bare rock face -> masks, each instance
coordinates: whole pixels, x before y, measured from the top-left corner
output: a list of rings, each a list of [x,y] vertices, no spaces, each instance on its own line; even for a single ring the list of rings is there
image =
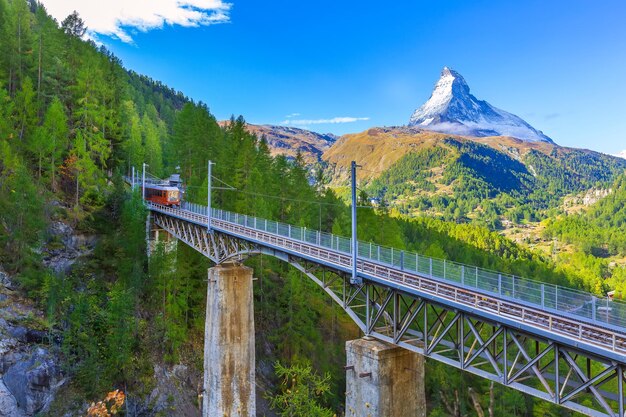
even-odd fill
[[[73,228],[67,224],[59,221],[56,221],[51,223],[48,229],[48,233],[51,237],[51,241],[45,246],[44,251],[43,264],[56,272],[68,272],[78,258],[91,252],[95,244],[96,240],[95,236],[77,234]]]
[[[59,367],[56,361],[48,351],[42,348],[35,348],[30,355],[26,355],[7,370],[2,379],[5,386],[15,399],[17,406],[24,415],[28,416],[32,416],[47,409],[53,399],[57,389],[62,385],[63,381]]]
[[[44,342],[46,337],[45,332],[23,326],[20,322],[27,323],[24,318],[39,314],[33,307],[19,297],[15,291],[7,290],[11,283],[10,277],[0,270],[0,338],[0,417],[30,417],[47,410],[57,391],[64,381],[56,356],[46,349],[42,348],[38,344]]]
[[[24,417],[24,415],[18,407],[17,402],[15,398],[5,385],[1,379],[0,382],[0,417]]]
[[[13,284],[8,274],[0,267],[0,287],[4,287],[8,289],[14,289]]]
[[[167,415],[175,415],[183,417],[201,417],[201,409],[198,394],[201,388],[201,376],[196,372],[191,371],[187,366],[181,365],[176,365],[171,368],[154,365],[154,377],[156,382],[156,386],[149,396],[144,402],[144,406],[138,408],[145,410],[142,415],[148,416]]]

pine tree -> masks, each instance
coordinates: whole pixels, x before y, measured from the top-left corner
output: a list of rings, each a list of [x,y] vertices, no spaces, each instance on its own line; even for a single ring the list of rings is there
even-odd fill
[[[125,159],[127,163],[127,173],[134,167],[137,169],[145,162],[144,153],[144,148],[142,144],[142,136],[140,119],[133,102],[129,100],[123,102],[122,109],[123,124],[125,127],[123,133],[125,138],[124,145]]]
[[[74,125],[76,129],[82,133],[82,136],[85,141],[85,148],[87,153],[94,163],[101,168],[106,168],[106,163],[111,153],[110,144],[104,136],[103,129],[105,122],[106,111],[102,103],[102,98],[105,94],[106,86],[103,80],[103,74],[96,57],[90,57],[78,72],[76,85],[74,89],[76,105],[74,111]]]
[[[15,98],[14,116],[16,124],[15,126],[20,142],[23,143],[30,134],[33,133],[38,121],[37,116],[36,94],[33,88],[31,78],[27,77],[23,81],[21,90],[17,94]]]
[[[16,136],[14,126],[14,102],[8,95],[6,90],[0,87],[0,141],[5,141],[13,142]]]
[[[62,21],[61,26],[65,33],[69,35],[77,38],[81,38],[86,34],[87,28],[84,22],[75,9],[70,15],[69,15]]]
[[[330,375],[319,376],[313,371],[312,367],[308,362],[295,364],[290,367],[285,367],[279,361],[275,365],[275,372],[277,376],[281,381],[280,388],[280,392],[275,396],[270,398],[270,404],[273,409],[277,410],[280,416],[285,417],[332,417],[334,414],[331,409],[326,408],[320,404],[320,400],[323,400],[330,390]]]
[[[93,192],[95,187],[94,180],[98,170],[96,165],[90,156],[87,146],[87,142],[83,136],[82,131],[78,131],[74,140],[73,146],[70,152],[74,162],[73,167],[76,182],[75,191],[75,209],[78,209],[81,201],[81,194],[88,198],[97,195],[97,192]],[[88,203],[87,199],[82,202]]]
[[[52,189],[56,189],[56,179],[57,163],[61,160],[64,153],[67,149],[67,135],[68,133],[67,120],[61,103],[56,97],[46,112],[43,125],[37,128],[29,141],[28,149],[36,158],[38,162],[38,175],[41,179],[43,169],[50,173]],[[42,166],[46,161],[45,168]]]
[[[0,198],[0,264],[10,265],[15,270],[20,270],[30,264],[34,257],[32,249],[39,240],[44,223],[43,208],[40,195],[27,170],[17,154],[12,150],[6,141],[0,141],[0,195],[5,197]]]
[[[150,168],[150,172],[157,176],[161,176],[163,169],[163,162],[161,143],[159,136],[159,132],[155,123],[147,114],[144,114],[141,120],[141,127],[143,138],[145,159]]]
[[[7,83],[9,94],[13,96],[28,74],[31,68],[32,62],[32,34],[31,30],[32,20],[32,15],[29,9],[28,3],[24,0],[16,0],[11,2],[6,16],[1,45],[4,45],[5,63],[5,71],[8,76],[8,83]]]

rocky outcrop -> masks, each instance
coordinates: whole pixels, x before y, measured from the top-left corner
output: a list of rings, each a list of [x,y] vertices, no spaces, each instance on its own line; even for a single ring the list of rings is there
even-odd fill
[[[19,410],[29,417],[47,409],[54,398],[54,394],[64,381],[55,358],[45,349],[37,347],[26,354],[18,356],[18,360],[7,371],[2,378],[5,386],[15,399]]]
[[[181,364],[170,366],[162,365],[154,365],[154,375],[153,379],[155,386],[147,397],[141,400],[129,394],[128,401],[129,415],[139,417],[155,417],[165,415],[188,417],[201,417],[201,405],[202,375],[201,370],[194,369],[194,367]],[[276,417],[275,413],[271,410],[264,394],[274,388],[262,378],[257,387],[257,414],[269,417]],[[273,366],[269,363],[264,363],[265,371],[273,373]],[[260,372],[259,366],[256,373]]]
[[[11,290],[15,289],[11,280],[6,272],[0,267],[0,288],[5,288],[9,290]]]
[[[24,415],[18,407],[17,402],[14,396],[8,389],[2,380],[0,378],[0,417],[24,417]]]
[[[65,380],[58,357],[53,348],[48,347],[48,334],[32,323],[42,322],[43,314],[35,308],[29,300],[20,297],[17,286],[6,272],[0,268],[0,417],[28,417],[43,414],[47,411]],[[62,221],[53,221],[48,228],[46,243],[40,250],[44,266],[58,273],[67,273],[79,258],[89,254],[95,246],[96,240],[95,236],[77,233],[72,227]]]
[[[200,398],[198,395],[201,388],[201,375],[197,372],[192,372],[186,365],[176,365],[170,368],[154,365],[154,380],[156,385],[148,397],[140,407],[145,410],[143,415],[147,416],[170,415],[174,415],[184,417],[199,417],[201,414]]]
[[[48,230],[49,240],[43,251],[43,265],[58,273],[67,273],[78,258],[88,254],[93,250],[96,240],[96,236],[76,233],[74,229],[66,223],[59,221],[55,221],[50,224]]]
[[[30,327],[33,318],[41,318],[41,313],[35,309],[25,300],[21,299],[17,293],[11,289],[13,285],[9,276],[5,272],[0,272],[0,417],[29,417],[46,411],[51,403],[59,387],[65,382],[59,365],[57,356],[48,349],[38,345],[46,340],[46,332]]]

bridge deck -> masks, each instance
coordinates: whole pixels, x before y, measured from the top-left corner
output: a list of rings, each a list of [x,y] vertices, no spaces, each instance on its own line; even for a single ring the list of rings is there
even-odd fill
[[[358,242],[357,273],[364,278],[448,305],[560,342],[589,353],[593,353],[626,364],[626,311],[625,304],[598,298],[590,294],[509,275],[376,245],[368,242]],[[212,228],[219,232],[298,256],[349,273],[352,265],[351,247],[349,239],[318,231],[216,209],[212,210]],[[207,207],[185,203],[181,209],[149,203],[149,209],[202,226],[207,226]]]

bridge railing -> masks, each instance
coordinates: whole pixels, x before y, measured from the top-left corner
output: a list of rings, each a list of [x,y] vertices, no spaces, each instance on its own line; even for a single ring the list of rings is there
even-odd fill
[[[626,328],[626,303],[611,300],[607,297],[598,297],[589,293],[500,272],[463,264],[457,262],[425,256],[420,254],[383,246],[369,242],[359,241],[357,246],[359,259],[368,260],[394,267],[406,271],[452,283],[465,287],[478,290],[502,298],[509,299],[576,317],[582,317],[590,321],[603,325],[607,324],[622,328]],[[352,250],[351,239],[312,229],[213,208],[212,214],[214,218],[242,225],[247,227],[315,245],[347,254],[351,254]],[[184,202],[182,208],[201,215],[207,215],[207,206]]]

